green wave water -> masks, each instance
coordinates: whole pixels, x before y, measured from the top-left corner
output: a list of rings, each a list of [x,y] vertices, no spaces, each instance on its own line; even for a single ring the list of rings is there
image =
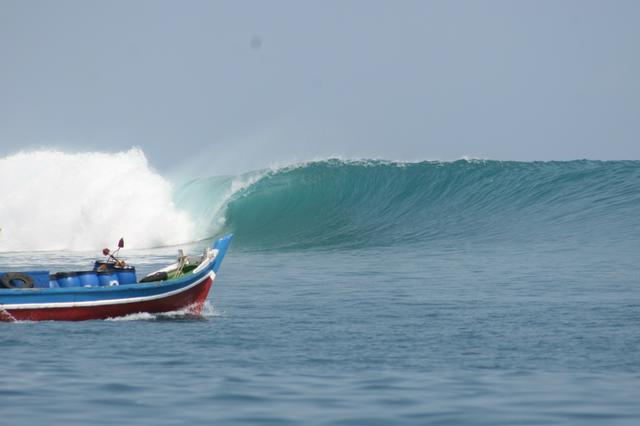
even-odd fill
[[[235,232],[237,246],[256,250],[319,248],[344,248],[442,243],[457,244],[468,242],[555,242],[577,244],[596,242],[601,246],[609,242],[640,238],[640,161],[511,162],[478,160],[447,162],[398,163],[383,161],[349,161],[330,159],[242,175],[193,180],[178,190],[175,197],[178,206],[189,211],[197,221],[203,237],[221,230]]]

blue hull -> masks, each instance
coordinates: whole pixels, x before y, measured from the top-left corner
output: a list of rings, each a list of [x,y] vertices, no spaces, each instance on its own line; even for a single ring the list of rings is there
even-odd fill
[[[232,239],[232,235],[228,235],[214,242],[213,249],[218,250],[215,256],[202,264],[192,273],[177,279],[139,284],[133,284],[104,287],[33,288],[25,289],[0,289],[0,320],[58,320],[99,319],[127,315],[139,312],[165,312],[192,307],[194,313],[199,313]]]

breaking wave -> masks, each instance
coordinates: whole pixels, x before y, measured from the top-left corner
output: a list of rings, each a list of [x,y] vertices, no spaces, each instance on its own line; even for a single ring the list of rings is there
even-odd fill
[[[632,237],[640,241],[640,161],[505,162],[480,160],[445,162],[399,163],[383,161],[349,161],[329,159],[231,177],[217,177],[195,180],[181,187],[175,195],[176,204],[191,212],[204,236],[223,231],[234,231],[238,247],[262,250],[291,248],[354,247],[401,244],[458,243],[468,241],[554,241],[569,240],[579,243],[597,240],[603,242]]]
[[[257,171],[234,176],[219,176],[195,179],[176,188],[150,167],[142,151],[132,149],[121,153],[87,153],[71,154],[54,151],[42,151],[21,153],[0,159],[0,251],[27,250],[94,249],[111,245],[124,235],[128,247],[145,248],[181,244],[209,238],[224,232],[235,232],[234,248],[252,250],[370,247],[409,244],[463,244],[470,242],[570,241],[573,245],[592,242],[640,241],[640,161],[507,162],[483,160],[405,163],[382,161],[329,159]]]

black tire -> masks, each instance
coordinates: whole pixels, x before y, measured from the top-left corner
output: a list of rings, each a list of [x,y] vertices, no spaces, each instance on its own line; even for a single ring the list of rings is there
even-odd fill
[[[27,274],[15,272],[9,272],[0,277],[0,285],[3,287],[8,289],[33,288],[34,284],[33,278]],[[12,283],[12,281],[22,281],[23,285],[21,286],[17,286]]]

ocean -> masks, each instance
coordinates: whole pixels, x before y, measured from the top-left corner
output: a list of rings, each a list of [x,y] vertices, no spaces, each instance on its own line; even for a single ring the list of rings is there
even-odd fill
[[[0,271],[50,268],[56,270],[86,268],[105,245],[123,235],[128,242],[123,254],[143,275],[174,261],[178,246],[196,254],[220,234],[235,234],[201,318],[178,312],[160,315],[140,314],[105,321],[69,322],[21,322],[0,324],[0,425],[134,424],[139,425],[219,424],[240,425],[639,425],[640,421],[640,161],[513,162],[481,160],[403,163],[389,161],[328,159],[228,176],[199,177],[172,184],[149,167],[141,152],[135,150],[117,155],[42,153],[23,154],[42,166],[36,177],[10,177],[16,157],[0,160],[0,191],[5,201],[0,208]],[[100,183],[81,173],[94,160]],[[98,165],[106,160],[110,174],[102,176]],[[64,172],[47,165],[54,156]]]

